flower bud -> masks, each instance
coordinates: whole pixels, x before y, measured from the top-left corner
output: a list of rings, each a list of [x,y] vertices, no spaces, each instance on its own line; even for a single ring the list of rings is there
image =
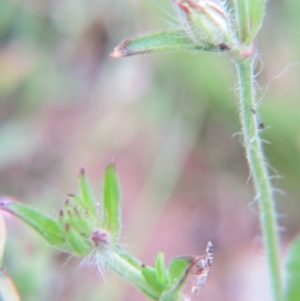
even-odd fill
[[[215,46],[219,46],[220,50],[229,50],[233,40],[233,36],[228,12],[222,1],[216,0],[174,0],[174,1],[178,7],[181,24],[189,37],[195,44],[202,47],[214,45]]]

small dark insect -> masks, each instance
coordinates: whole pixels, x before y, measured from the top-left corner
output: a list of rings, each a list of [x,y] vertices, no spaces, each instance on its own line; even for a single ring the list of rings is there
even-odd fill
[[[218,45],[219,49],[223,51],[227,51],[230,50],[230,47],[227,45],[223,43],[222,43]]]
[[[265,127],[265,125],[263,121],[262,121],[254,108],[251,108],[251,112],[255,115],[256,115],[257,122],[258,126],[259,129],[263,130]]]
[[[213,260],[213,244],[210,242],[208,242],[205,255],[198,257],[195,262],[196,270],[194,276],[194,280],[193,285],[191,291],[193,294],[198,295],[202,288],[205,284],[207,280]]]

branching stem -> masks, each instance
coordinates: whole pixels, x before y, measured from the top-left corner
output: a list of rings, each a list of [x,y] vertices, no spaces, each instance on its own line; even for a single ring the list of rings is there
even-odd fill
[[[127,280],[142,291],[146,295],[150,298],[158,301],[160,297],[158,293],[152,289],[150,285],[146,281],[140,271],[135,265],[135,264],[126,259],[125,257],[120,255],[119,252],[114,252],[106,261],[106,265],[112,270],[116,273],[120,275],[122,278]],[[129,254],[126,255],[130,256]]]

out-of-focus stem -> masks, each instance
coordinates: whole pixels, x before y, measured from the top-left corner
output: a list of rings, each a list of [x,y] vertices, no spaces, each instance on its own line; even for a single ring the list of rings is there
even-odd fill
[[[238,74],[240,98],[240,118],[241,120],[246,154],[257,195],[257,199],[259,203],[261,227],[262,228],[264,244],[269,267],[269,271],[271,282],[271,287],[274,300],[278,301],[282,301],[282,287],[279,250],[278,233],[278,227],[276,217],[275,204],[273,196],[272,187],[264,157],[261,139],[259,135],[259,130],[257,121],[256,110],[253,67],[254,65],[254,58],[246,58],[236,62]]]

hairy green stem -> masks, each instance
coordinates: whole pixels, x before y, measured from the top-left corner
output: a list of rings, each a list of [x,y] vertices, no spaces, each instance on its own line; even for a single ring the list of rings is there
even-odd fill
[[[159,295],[150,287],[141,273],[140,269],[136,266],[135,259],[130,256],[130,255],[123,252],[120,255],[118,251],[108,257],[105,263],[112,270],[123,278],[127,280],[142,291],[147,296],[154,300],[159,300]],[[132,260],[129,259],[132,258]]]
[[[275,301],[282,301],[282,287],[279,250],[278,235],[278,228],[275,210],[275,206],[271,184],[266,164],[263,153],[262,144],[259,134],[259,127],[257,122],[253,70],[254,58],[246,58],[236,62],[238,74],[240,98],[240,116],[242,125],[244,141],[244,145],[251,173],[256,191],[260,209],[260,218],[266,254],[268,262],[271,281],[271,288]]]

